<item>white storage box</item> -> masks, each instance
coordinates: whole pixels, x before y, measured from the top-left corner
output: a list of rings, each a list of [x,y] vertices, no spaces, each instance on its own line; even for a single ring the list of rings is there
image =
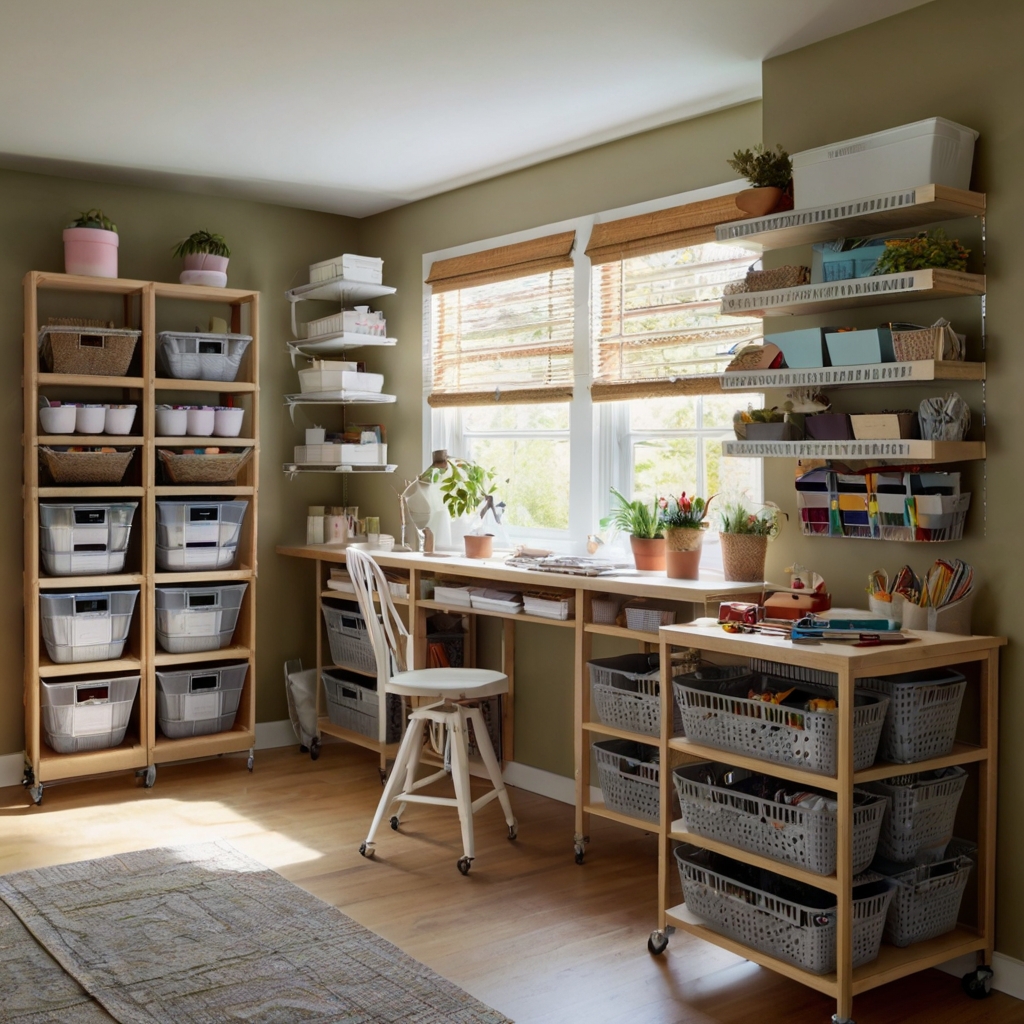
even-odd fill
[[[58,664],[113,660],[122,656],[139,590],[95,592],[91,591],[62,594],[40,593],[40,612],[43,638],[51,661]]]
[[[157,337],[157,353],[162,368],[171,378],[231,382],[236,379],[242,357],[252,339],[250,335],[174,332],[160,332]]]
[[[932,118],[793,154],[794,199],[798,209],[820,207],[928,184],[938,184],[965,190],[969,188],[976,131],[942,118]]]
[[[364,334],[381,337],[386,337],[386,322],[381,312],[372,312],[366,307],[359,307],[354,310],[346,310],[307,322],[304,326],[307,340],[338,335],[344,333]]]
[[[294,450],[294,462],[301,464],[358,465],[378,465],[383,466],[387,464],[387,445],[378,443],[362,445],[325,443],[320,445],[296,446]]]
[[[175,571],[184,570],[210,570],[226,568],[234,563],[241,527],[248,505],[246,499],[221,502],[181,501],[156,501],[157,520],[156,561],[159,568]]]
[[[213,586],[171,587],[157,587],[155,591],[156,637],[161,647],[170,653],[189,653],[220,649],[230,645],[236,625],[241,604],[248,584],[243,582],[238,584],[224,584]]]
[[[40,698],[45,741],[56,753],[64,754],[103,749],[120,745],[123,741],[140,681],[138,675],[88,680],[40,680]]]
[[[315,263],[310,265],[310,283],[319,283],[342,277],[352,281],[377,284],[382,282],[383,259],[350,254],[344,255]]]
[[[166,737],[172,739],[210,734],[227,731],[233,727],[248,668],[248,661],[190,668],[178,671],[157,669],[157,718],[160,729]]]
[[[506,614],[518,614],[523,611],[522,594],[515,592],[504,592],[496,589],[486,588],[472,588],[470,594],[472,608],[494,611]]]
[[[361,372],[349,369],[350,363],[331,361],[314,361],[313,367],[298,371],[301,393],[305,394],[325,391],[350,390],[374,393],[380,393],[385,379],[381,374]]]
[[[472,602],[471,588],[466,586],[436,584],[434,592],[434,600],[445,605],[464,607],[470,607]]]
[[[575,613],[575,599],[571,596],[564,596],[557,594],[527,594],[523,594],[524,611],[528,614],[544,618],[562,621],[568,620]]]
[[[41,502],[39,507],[40,523],[40,550],[44,571],[51,576],[88,575],[118,573],[123,571],[133,518],[138,502],[73,504],[50,504]]]

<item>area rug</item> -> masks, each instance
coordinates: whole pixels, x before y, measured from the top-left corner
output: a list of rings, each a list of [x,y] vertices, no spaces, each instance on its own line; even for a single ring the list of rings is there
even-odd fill
[[[512,1024],[509,1020],[338,911],[223,842],[159,849],[0,876],[0,1020],[28,1024],[216,1024],[223,1021],[265,1024]]]

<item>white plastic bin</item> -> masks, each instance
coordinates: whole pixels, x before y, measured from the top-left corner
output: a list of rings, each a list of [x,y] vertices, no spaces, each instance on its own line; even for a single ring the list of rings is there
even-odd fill
[[[126,642],[139,589],[121,591],[88,591],[63,594],[44,593],[40,595],[40,613],[43,638],[51,661],[61,664],[120,659]]]
[[[221,649],[230,645],[236,626],[240,608],[248,584],[244,582],[237,584],[222,584],[213,586],[157,587],[155,591],[156,635],[160,646],[170,653],[189,653]]]
[[[236,379],[241,360],[252,339],[250,335],[177,332],[164,332],[157,334],[157,354],[162,369],[172,378],[231,382]]]
[[[342,254],[344,255],[315,263],[310,265],[310,283],[320,283],[342,276],[351,281],[380,284],[382,280],[383,259],[352,254]]]
[[[377,672],[377,663],[369,633],[363,616],[349,605],[323,600],[321,606],[327,628],[331,658],[336,666],[375,676]]]
[[[234,564],[241,527],[248,505],[246,500],[207,502],[197,501],[156,501],[157,520],[156,559],[157,567],[172,571],[213,570],[227,568]]]
[[[89,575],[118,573],[123,571],[133,518],[138,502],[91,503],[85,504],[53,504],[41,502],[39,507],[40,525],[40,551],[44,571],[50,576]]]
[[[120,745],[123,741],[140,681],[140,675],[84,680],[39,680],[43,730],[46,743],[57,753],[64,754],[103,749]]]
[[[928,184],[938,184],[960,189],[969,189],[976,131],[943,118],[935,117],[792,154],[795,203],[798,209],[815,208]]]
[[[379,703],[376,678],[355,675],[342,669],[323,668],[322,673],[329,719],[334,724],[365,736],[377,739],[379,724]],[[385,742],[394,743],[401,739],[402,725],[401,697],[389,693],[386,697],[387,717]]]
[[[172,739],[210,734],[232,730],[248,668],[248,662],[233,662],[175,670],[157,670],[157,718],[160,729],[166,737]]]
[[[315,361],[312,367],[298,371],[301,393],[314,393],[323,391],[350,390],[372,393],[381,393],[385,379],[382,374],[370,373],[347,369],[348,364],[340,361]]]
[[[387,464],[387,444],[374,443],[370,444],[349,444],[324,443],[294,446],[294,462],[301,464],[351,465],[378,465],[383,466]]]

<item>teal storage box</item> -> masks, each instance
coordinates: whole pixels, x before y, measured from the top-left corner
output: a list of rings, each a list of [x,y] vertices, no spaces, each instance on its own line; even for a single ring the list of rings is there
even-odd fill
[[[872,329],[831,333],[826,333],[825,337],[828,354],[832,366],[839,366],[886,363],[895,361],[891,331],[887,326]]]
[[[776,345],[782,353],[788,368],[816,368],[830,365],[825,340],[825,333],[830,328],[807,328],[764,337],[764,342]]]
[[[884,243],[866,245],[840,252],[825,250],[820,250],[821,268],[821,280],[827,282],[873,276],[878,260],[885,250]]]

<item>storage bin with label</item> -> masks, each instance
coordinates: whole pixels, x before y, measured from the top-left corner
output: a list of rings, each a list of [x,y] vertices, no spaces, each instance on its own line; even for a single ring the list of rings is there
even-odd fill
[[[170,377],[177,379],[203,380],[232,382],[236,379],[242,358],[252,339],[249,335],[226,333],[169,332],[165,331],[157,335],[157,353],[161,368]]]
[[[639,653],[589,661],[588,666],[590,677],[592,702],[599,721],[610,726],[658,737],[661,731],[660,668],[660,655]],[[674,714],[673,733],[682,727],[677,707]]]
[[[794,681],[758,675],[741,669],[711,667],[675,678],[673,684],[686,736],[694,742],[827,775],[837,774],[838,723],[835,710],[807,710],[806,703],[815,699],[834,700],[837,696],[836,686],[800,681],[790,703],[775,704],[748,695],[790,689]],[[857,689],[854,696],[854,770],[868,768],[874,761],[888,700],[878,693]]]
[[[836,971],[836,897],[828,892],[683,843],[675,851],[686,907],[712,930],[814,974],[825,974]],[[853,886],[852,960],[854,968],[877,958],[888,910],[895,886],[889,879],[880,878]]]
[[[121,657],[126,643],[139,588],[120,591],[87,591],[64,594],[40,593],[40,612],[43,637],[50,660],[58,664],[113,660]]]
[[[333,724],[374,739],[378,739],[379,707],[376,678],[360,676],[340,668],[323,668],[322,675],[327,703],[328,717]],[[401,739],[402,727],[402,712],[401,697],[394,694],[386,694],[387,719],[385,743],[395,743]]]
[[[56,680],[40,679],[40,701],[45,742],[57,753],[66,754],[116,747],[123,742],[140,682],[140,674],[136,675],[84,680]]]
[[[349,605],[329,600],[322,600],[321,605],[327,629],[329,646],[332,660],[336,666],[375,676],[377,672],[377,665],[369,633],[363,616]]]
[[[719,763],[701,762],[673,768],[673,777],[685,830],[826,876],[836,871],[837,813],[834,794],[807,788]],[[858,787],[854,789],[853,833],[853,873],[865,871],[874,857],[887,800]],[[797,803],[786,798],[799,797]]]
[[[600,786],[606,807],[610,810],[635,818],[656,822],[660,820],[659,774],[658,752],[656,748],[626,740],[612,739],[593,744]]]
[[[246,500],[211,502],[197,501],[156,501],[157,530],[156,543],[156,563],[159,568],[172,571],[195,571],[224,569],[234,565],[241,528],[248,505]]]
[[[162,648],[170,653],[189,653],[220,649],[230,646],[236,626],[240,608],[248,583],[209,585],[201,585],[185,587],[156,587],[155,595],[156,638]]]
[[[206,735],[232,730],[249,666],[248,662],[242,661],[191,667],[179,670],[156,669],[157,693],[157,719],[160,730],[169,739]]]
[[[128,372],[135,349],[142,331],[125,328],[114,328],[110,321],[72,319],[54,319],[39,331],[39,349],[46,369],[53,373],[98,376],[125,376]]]
[[[40,551],[44,572],[53,576],[113,574],[123,571],[134,513],[139,502],[120,502],[73,504],[54,504],[41,502],[39,507],[40,525]]]

